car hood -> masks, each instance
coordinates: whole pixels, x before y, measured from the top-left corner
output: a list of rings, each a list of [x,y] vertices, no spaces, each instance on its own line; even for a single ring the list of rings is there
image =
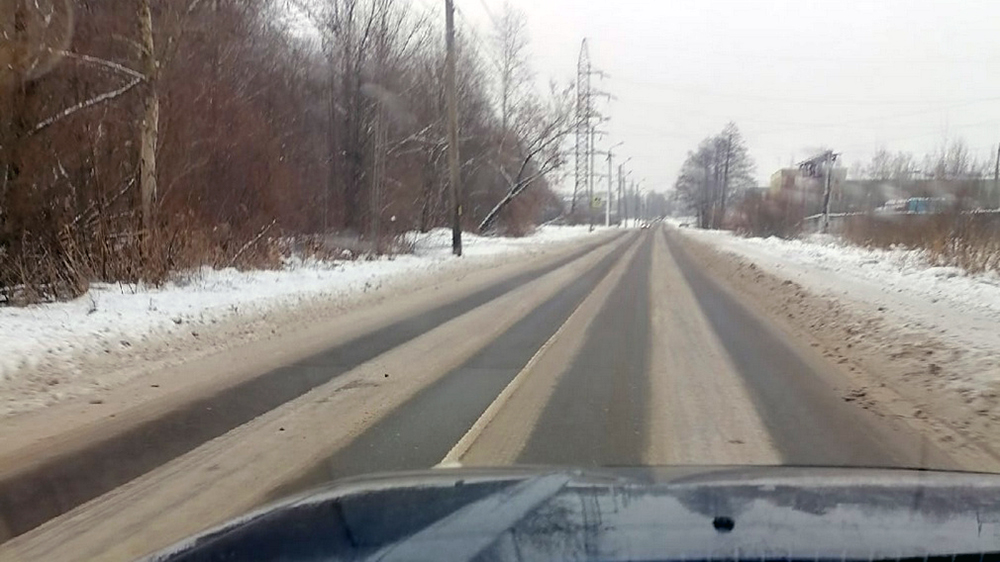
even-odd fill
[[[154,560],[254,559],[311,560],[540,560],[563,559],[592,560],[802,559],[871,560],[932,556],[975,555],[1000,552],[1000,475],[904,470],[742,467],[676,468],[604,469],[593,471],[534,468],[502,469],[446,469],[348,479],[276,504],[188,540],[150,558]]]

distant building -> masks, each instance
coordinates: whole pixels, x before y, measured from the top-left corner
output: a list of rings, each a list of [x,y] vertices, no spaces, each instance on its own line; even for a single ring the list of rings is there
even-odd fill
[[[806,165],[801,165],[797,168],[783,168],[772,174],[770,184],[770,196],[780,196],[797,205],[801,205],[801,213],[806,216],[821,213],[825,188],[825,176],[814,167]],[[841,186],[845,185],[847,174],[847,168],[835,167],[831,172],[831,207],[835,207],[842,194]],[[807,160],[804,164],[811,162]]]
[[[800,171],[796,168],[783,168],[773,173],[770,179],[770,188],[773,193],[785,192],[787,193],[795,191],[797,179]]]

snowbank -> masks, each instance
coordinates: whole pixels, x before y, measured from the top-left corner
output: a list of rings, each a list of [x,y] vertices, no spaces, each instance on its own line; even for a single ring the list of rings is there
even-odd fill
[[[849,245],[831,236],[814,235],[803,240],[766,239],[737,237],[728,232],[681,228],[682,234],[750,260],[771,273],[798,283],[812,292],[847,303],[868,314],[876,313],[896,324],[901,337],[911,334],[931,334],[966,354],[963,361],[969,367],[963,381],[983,388],[998,378],[994,359],[1000,350],[1000,278],[996,274],[968,275],[961,269],[950,267],[932,267],[921,252],[908,250],[875,250]]]
[[[414,254],[373,260],[327,262],[291,259],[283,270],[242,272],[234,269],[214,270],[208,268],[178,275],[175,280],[159,288],[127,285],[94,284],[87,295],[73,301],[16,308],[0,308],[0,393],[6,393],[23,373],[44,371],[51,386],[59,385],[63,376],[50,376],[53,372],[72,377],[79,375],[80,357],[97,354],[127,354],[129,349],[153,338],[195,337],[233,315],[250,316],[288,307],[303,306],[316,299],[341,300],[391,284],[407,283],[424,273],[482,267],[502,258],[531,253],[550,245],[588,236],[588,227],[544,227],[525,238],[487,238],[464,234],[464,259],[451,256],[451,231],[444,229],[416,235]],[[99,387],[109,382],[96,377],[92,383]]]

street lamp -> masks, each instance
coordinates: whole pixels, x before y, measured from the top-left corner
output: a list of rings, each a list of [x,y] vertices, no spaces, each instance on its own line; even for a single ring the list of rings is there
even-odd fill
[[[608,174],[607,183],[607,194],[605,204],[605,226],[610,228],[610,207],[612,195],[612,188],[613,168],[612,164],[613,154],[613,150],[618,147],[623,145],[624,141],[621,141],[608,148],[607,153]]]
[[[594,158],[599,151],[596,150],[595,139],[596,135],[608,135],[606,131],[598,131],[595,126],[591,126],[590,132],[588,182],[588,197],[589,199],[587,207],[589,223],[589,230],[591,233],[594,229],[594,215],[593,211],[594,191],[594,177],[595,173]],[[609,118],[597,116],[596,123],[609,122]]]
[[[619,184],[618,193],[618,220],[621,228],[627,228],[627,194],[625,188],[627,178],[632,172],[630,169],[627,173],[623,173],[624,167],[627,163],[631,161],[633,157],[629,157],[618,165],[618,180]]]
[[[634,194],[636,202],[636,213],[634,226],[639,226],[640,215],[641,215],[643,211],[642,192],[641,185],[645,182],[647,178],[643,177],[635,183],[634,188]]]

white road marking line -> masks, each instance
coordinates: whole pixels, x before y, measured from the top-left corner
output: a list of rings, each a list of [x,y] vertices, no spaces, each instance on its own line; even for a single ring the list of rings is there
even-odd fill
[[[521,385],[528,375],[544,354],[554,343],[577,316],[593,292],[584,297],[554,334],[543,344],[529,360],[524,367],[508,384],[471,427],[440,462],[432,468],[456,468],[462,466],[460,461],[485,429],[493,420],[505,404]],[[636,240],[622,259],[628,261],[637,249],[640,238]],[[613,273],[617,265],[606,274],[605,278]],[[601,284],[597,283],[594,290]]]
[[[542,356],[554,343],[557,338],[563,333],[564,329],[576,315],[584,301],[581,302],[574,311],[552,336],[543,344],[529,360],[524,367],[508,384],[477,420],[435,468],[461,467],[460,460],[466,453],[485,428],[496,416],[499,411],[523,382]]]

